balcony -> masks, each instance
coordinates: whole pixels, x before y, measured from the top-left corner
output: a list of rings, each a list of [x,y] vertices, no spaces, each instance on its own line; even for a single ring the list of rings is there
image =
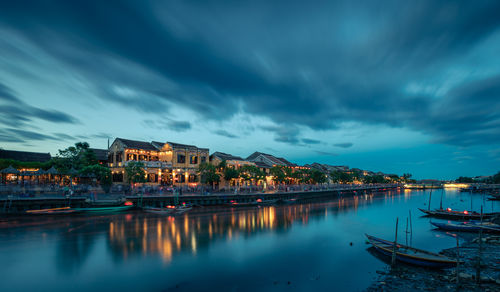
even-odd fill
[[[123,166],[127,166],[129,163],[134,162],[140,162],[144,164],[145,168],[172,168],[172,164],[171,162],[159,161],[136,161],[130,160],[132,161],[126,161]]]

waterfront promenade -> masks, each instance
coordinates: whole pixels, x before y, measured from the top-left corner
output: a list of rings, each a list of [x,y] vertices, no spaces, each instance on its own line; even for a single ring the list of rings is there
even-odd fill
[[[231,188],[216,192],[212,192],[207,189],[199,189],[193,190],[177,188],[154,188],[145,186],[131,189],[127,191],[106,193],[101,192],[96,188],[89,188],[87,192],[76,193],[74,189],[65,188],[44,192],[37,192],[33,189],[30,191],[10,192],[4,187],[0,193],[0,213],[21,213],[26,210],[65,207],[99,206],[105,204],[119,204],[127,200],[131,201],[137,204],[160,206],[167,204],[184,203],[203,206],[214,205],[226,205],[232,203],[246,203],[261,199],[268,200],[291,199],[306,200],[376,192],[380,192],[401,187],[396,184],[364,184],[358,185],[332,184],[330,185],[291,185],[275,187],[263,190],[247,188]]]

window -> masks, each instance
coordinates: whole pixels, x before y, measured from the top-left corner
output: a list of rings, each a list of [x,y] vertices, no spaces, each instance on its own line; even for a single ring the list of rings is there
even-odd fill
[[[190,164],[197,164],[198,162],[198,157],[196,156],[192,156],[194,155],[190,156]]]
[[[201,163],[205,163],[206,161],[206,156],[202,156],[200,160],[201,160]]]
[[[185,163],[185,155],[178,154],[177,157],[177,162],[180,163]]]

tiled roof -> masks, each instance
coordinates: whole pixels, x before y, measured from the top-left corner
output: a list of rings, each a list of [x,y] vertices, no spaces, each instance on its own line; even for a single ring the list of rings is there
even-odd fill
[[[157,148],[159,150],[161,150],[165,144],[166,143],[162,142],[152,141],[151,144]]]
[[[0,150],[0,159],[10,159],[25,162],[45,162],[50,161],[51,157],[50,153],[27,152],[24,151]]]
[[[272,165],[267,164],[263,162],[259,162],[257,161],[255,162],[254,162],[257,167],[262,168],[272,168]]]
[[[146,150],[157,151],[158,149],[151,144],[152,143],[141,141],[131,140],[119,138],[116,138],[116,140],[118,140],[122,142],[126,148],[138,149],[142,150]]]
[[[242,158],[238,156],[234,156],[230,154],[219,152],[215,152],[210,156],[215,156],[222,160],[236,160],[243,161],[243,158]]]
[[[171,145],[173,149],[179,148],[181,149],[198,150],[207,151],[210,149],[206,148],[200,148],[196,146],[192,145],[183,144],[171,142],[166,142]]]

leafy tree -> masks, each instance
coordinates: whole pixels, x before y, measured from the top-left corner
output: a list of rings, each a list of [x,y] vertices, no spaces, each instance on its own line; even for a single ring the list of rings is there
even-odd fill
[[[259,169],[259,168],[253,165],[245,165],[240,168],[239,174],[240,172],[240,178],[246,181],[255,180],[256,182],[260,180],[264,180],[265,178],[265,173]]]
[[[456,182],[461,183],[472,183],[474,182],[473,178],[467,177],[459,177],[456,181]]]
[[[125,168],[125,170],[129,183],[142,183],[146,182],[146,177],[145,179],[146,174],[143,163],[138,161],[130,161]]]
[[[285,173],[283,167],[279,166],[274,166],[270,169],[270,173],[273,177],[273,181],[277,182],[275,183],[280,183],[284,182],[286,178]]]
[[[92,176],[96,178],[103,189],[106,193],[109,193],[112,183],[112,174],[110,169],[106,167],[99,164],[93,164],[95,165],[86,166],[80,170],[79,174],[85,175]]]
[[[223,172],[224,179],[227,181],[231,181],[231,180],[239,178],[239,171],[231,167],[226,167]]]
[[[500,184],[500,172],[499,172],[493,176],[492,179],[492,183],[496,184]]]
[[[365,177],[365,183],[369,183],[376,184],[386,183],[387,182],[383,175],[374,175],[373,176],[369,176]]]
[[[326,181],[326,175],[322,172],[318,170],[314,169],[310,171],[310,176],[309,174],[310,182],[313,184],[318,184],[325,183]]]
[[[333,182],[340,183],[346,183],[351,182],[353,181],[353,177],[349,174],[347,172],[339,171],[334,171],[330,173],[331,179],[332,177]]]
[[[217,172],[217,170],[215,166],[211,164],[207,163],[201,163],[198,170],[199,176],[200,174],[201,182],[204,184],[211,184],[213,188],[213,184],[218,183],[220,180],[220,176]]]
[[[58,155],[53,159],[53,163],[57,169],[63,172],[67,172],[72,168],[79,170],[87,166],[97,164],[97,160],[94,152],[89,148],[89,144],[86,142],[76,142],[75,145],[59,151]]]

